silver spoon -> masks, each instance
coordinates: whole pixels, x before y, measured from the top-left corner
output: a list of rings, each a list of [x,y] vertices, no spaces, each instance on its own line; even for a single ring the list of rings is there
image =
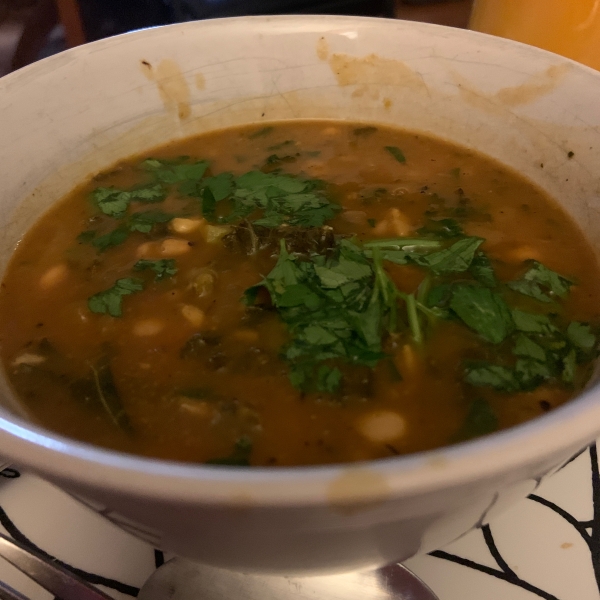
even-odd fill
[[[439,600],[425,584],[402,565],[393,564],[378,570],[368,572],[303,578],[244,574],[205,565],[176,557],[159,568],[144,585],[139,593],[138,600],[368,600]],[[92,586],[76,575],[39,553],[10,538],[0,534],[0,556],[49,591],[62,600],[112,600],[109,596]],[[21,594],[0,581],[0,600],[28,600]]]
[[[421,580],[400,564],[392,564],[377,570],[329,576],[307,577],[291,577],[244,574],[205,565],[176,557],[165,564],[154,573],[142,588],[138,600],[329,600],[440,600]]]

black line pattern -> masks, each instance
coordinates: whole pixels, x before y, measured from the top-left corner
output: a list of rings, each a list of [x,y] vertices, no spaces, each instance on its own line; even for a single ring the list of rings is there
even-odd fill
[[[108,578],[79,569],[64,562],[51,555],[39,547],[20,531],[6,513],[2,507],[0,507],[0,524],[5,528],[9,535],[29,548],[39,553],[45,557],[84,579],[88,582],[94,585],[101,585],[136,598],[139,592],[139,588]]]
[[[165,559],[164,554],[161,550],[155,548],[154,552],[154,556],[155,566],[157,569],[165,563]]]
[[[533,501],[551,510],[562,518],[574,528],[584,540],[589,549],[597,586],[600,593],[600,473],[597,446],[594,444],[587,449],[590,457],[592,488],[593,518],[591,521],[579,521],[567,511],[553,502],[535,494],[528,496],[529,500]],[[435,551],[429,555],[449,561],[489,575],[525,590],[545,600],[559,600],[557,597],[539,588],[520,578],[509,566],[497,547],[489,525],[484,525],[481,529],[486,545],[498,568],[493,568],[445,551]],[[587,450],[584,449],[568,461],[559,470],[565,467]]]

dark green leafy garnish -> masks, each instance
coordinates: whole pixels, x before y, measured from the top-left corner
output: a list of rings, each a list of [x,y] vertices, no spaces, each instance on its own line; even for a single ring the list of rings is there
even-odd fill
[[[97,407],[104,411],[115,426],[126,431],[132,431],[131,423],[123,405],[120,395],[116,386],[108,358],[104,357],[97,363],[90,366],[91,375],[89,379],[75,380],[70,387],[71,393],[76,399],[89,405]]]
[[[385,146],[385,150],[391,154],[399,163],[406,163],[406,159],[405,156],[402,151],[398,147],[394,146]]]
[[[261,137],[266,136],[270,134],[274,131],[274,127],[272,126],[267,126],[262,128],[255,131],[248,135],[248,139],[255,139]]]
[[[122,244],[129,236],[129,229],[125,226],[119,226],[106,234],[92,239],[92,244],[99,252],[103,252],[112,247]]]
[[[136,231],[144,233],[149,233],[152,229],[154,225],[167,223],[173,219],[174,215],[165,213],[162,211],[155,210],[153,211],[138,212],[132,214],[129,220],[129,227],[130,231]]]
[[[571,322],[568,327],[566,333],[569,340],[575,347],[587,352],[592,351],[596,343],[596,336],[593,334],[589,325],[576,322]]]
[[[431,219],[427,221],[426,225],[417,230],[417,234],[424,236],[432,236],[443,239],[450,239],[464,236],[464,232],[461,226],[455,219],[449,218],[444,218],[439,220]]]
[[[387,310],[395,299],[389,298],[388,291],[381,288],[382,282],[377,281],[372,264],[356,245],[346,240],[342,240],[334,256],[328,257],[317,255],[304,259],[290,255],[283,244],[275,267],[263,281],[246,292],[246,302],[251,305],[255,303],[258,292],[263,287],[268,290],[273,304],[288,327],[292,340],[283,350],[283,355],[290,365],[290,378],[294,386],[300,389],[333,392],[341,383],[341,371],[330,361],[373,367],[382,356],[381,334]]]
[[[92,296],[88,299],[88,307],[91,312],[99,314],[108,314],[114,317],[122,317],[122,303],[124,296],[130,295],[143,289],[143,283],[140,279],[134,278],[124,278],[116,281],[113,287],[98,293]]]
[[[354,135],[361,137],[365,137],[370,135],[376,132],[377,128],[373,126],[366,126],[362,127],[356,128],[353,131]]]
[[[423,256],[417,263],[427,267],[437,274],[442,274],[467,271],[471,265],[477,250],[484,240],[482,238],[468,237],[455,242],[453,245],[446,249]]]
[[[482,252],[477,252],[474,257],[469,268],[470,272],[477,281],[486,287],[493,288],[497,286],[498,282],[491,262],[487,255]]]
[[[322,183],[317,180],[304,180],[293,176],[252,171],[238,177],[226,173],[203,180],[202,205],[203,216],[212,222],[231,223],[245,219],[250,220],[256,225],[273,228],[285,225],[304,227],[320,227],[340,210],[339,205],[333,203],[326,198],[322,190]]]
[[[134,270],[141,271],[151,269],[155,274],[155,279],[159,281],[168,277],[174,276],[177,272],[174,259],[148,260],[142,259],[135,263]]]
[[[162,201],[166,197],[166,193],[161,185],[148,186],[140,187],[129,190],[119,190],[115,188],[97,188],[92,194],[92,198],[100,211],[109,216],[116,218],[122,218],[125,214],[131,202],[136,201],[149,203]]]
[[[499,426],[498,419],[488,402],[485,399],[479,398],[472,402],[464,422],[459,430],[453,438],[453,442],[467,441],[478,437],[492,433],[497,430]]]
[[[210,465],[231,466],[240,466],[245,467],[250,466],[250,458],[252,451],[253,444],[251,439],[246,436],[242,436],[236,441],[233,452],[228,456],[209,460],[205,463]]]
[[[564,277],[549,269],[537,261],[533,261],[533,265],[523,276],[520,280],[507,283],[510,288],[525,295],[530,296],[542,302],[548,303],[553,302],[556,297],[565,298],[573,284],[572,281]]]
[[[471,284],[458,284],[453,286],[450,307],[462,320],[466,324],[491,343],[497,344],[504,340],[513,328],[511,313],[506,303],[500,295],[487,288]]]

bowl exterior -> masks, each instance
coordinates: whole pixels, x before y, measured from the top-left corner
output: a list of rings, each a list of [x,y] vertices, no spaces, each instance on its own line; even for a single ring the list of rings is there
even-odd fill
[[[375,19],[311,16],[224,19],[142,31],[84,46],[42,61],[0,80],[0,125],[3,135],[0,260],[2,270],[20,237],[48,206],[85,178],[148,148],[220,127],[285,119],[322,118],[381,123],[426,132],[483,152],[516,169],[552,194],[574,218],[593,245],[600,250],[600,182],[596,173],[600,158],[600,74],[562,58],[512,42],[448,28]],[[338,571],[376,566],[432,550],[453,540],[528,493],[600,431],[599,393],[593,388],[576,401],[535,422],[472,443],[415,456],[362,464],[318,468],[245,470],[181,465],[126,456],[67,440],[28,423],[21,414],[4,377],[0,379],[4,408],[0,410],[0,446],[4,454],[61,486],[116,523],[160,547],[194,559],[229,568],[288,573]]]

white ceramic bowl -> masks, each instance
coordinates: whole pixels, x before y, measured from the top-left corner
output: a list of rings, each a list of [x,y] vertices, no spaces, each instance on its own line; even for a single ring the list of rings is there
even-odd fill
[[[526,46],[470,32],[420,24],[371,19],[305,16],[214,20],[137,32],[74,49],[40,62],[0,80],[1,181],[0,252],[3,267],[20,236],[49,205],[90,174],[155,145],[223,126],[282,119],[335,118],[377,122],[425,131],[485,153],[517,169],[551,193],[571,213],[594,246],[600,250],[600,74],[562,58]],[[178,554],[226,567],[277,572],[339,571],[374,566],[429,551],[451,541],[525,495],[600,431],[599,390],[591,389],[574,402],[532,422],[471,443],[415,455],[366,463],[316,468],[270,468],[242,469],[196,466],[145,459],[100,449],[50,433],[21,419],[4,378],[0,383],[5,408],[0,411],[0,452],[83,499],[122,526]]]

